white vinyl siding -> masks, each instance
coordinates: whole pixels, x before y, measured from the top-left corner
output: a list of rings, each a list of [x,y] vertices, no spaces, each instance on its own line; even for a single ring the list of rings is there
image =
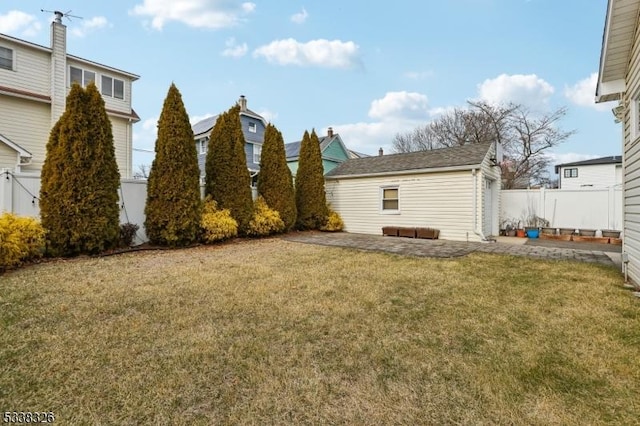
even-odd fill
[[[438,228],[441,232],[440,238],[444,239],[477,241],[481,238],[473,233],[473,178],[470,170],[457,172],[442,172],[390,177],[377,177],[342,179],[327,179],[326,184],[327,200],[342,217],[347,232],[381,235],[382,226],[405,226]],[[380,205],[381,199],[381,187],[391,187],[398,186],[400,195],[401,213],[396,215],[382,214]],[[480,186],[477,192],[482,193]]]
[[[121,178],[131,178],[132,176],[131,152],[132,144],[132,138],[129,125],[128,120],[120,118],[110,117],[111,121],[117,162]]]
[[[32,164],[29,166],[22,166],[21,169],[25,172],[39,170],[42,166],[46,153],[46,144],[48,140],[50,129],[50,108],[48,104],[28,100],[24,99],[0,95],[0,132],[6,137],[32,154]],[[11,169],[15,167],[18,158],[13,158]]]
[[[45,51],[20,45],[16,43],[5,43],[3,40],[3,46],[13,50],[13,72],[0,72],[0,85],[27,92],[45,96],[50,96],[50,86],[51,82],[50,73],[50,55]]]
[[[616,164],[600,164],[596,165],[570,166],[561,169],[560,182],[561,189],[573,190],[584,189],[602,189],[611,187],[622,182],[616,179]],[[571,170],[576,170],[572,174]]]
[[[632,132],[632,126],[636,125],[636,115],[631,113],[630,108],[626,108],[624,126],[624,211],[623,250],[628,253],[629,259],[628,270],[629,276],[635,283],[640,284],[640,137],[637,137],[636,132]],[[640,33],[636,32],[633,44],[632,54],[627,75],[627,91],[626,95],[627,101],[635,101],[640,93]]]
[[[0,140],[0,170],[5,169],[9,169],[15,172],[15,167],[18,161],[18,159],[16,151],[5,144]]]

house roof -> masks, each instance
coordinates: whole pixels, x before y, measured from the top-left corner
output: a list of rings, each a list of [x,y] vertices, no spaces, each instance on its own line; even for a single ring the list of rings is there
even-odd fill
[[[28,151],[8,138],[1,134],[0,135],[0,142],[1,142],[8,146],[17,152],[21,157],[30,158],[32,157],[32,154]]]
[[[598,78],[595,96],[595,102],[606,102],[620,99],[620,94],[626,91],[625,77],[631,58],[633,43],[637,25],[640,8],[640,0],[608,0],[602,43]]]
[[[67,58],[73,60],[100,68],[129,77],[133,81],[138,80],[141,76],[113,67],[109,66],[93,61],[83,58],[67,54]],[[49,53],[53,52],[51,48],[33,43],[1,33],[0,34],[0,40],[4,39],[8,41],[38,50]]]
[[[483,143],[481,144],[468,144],[461,146],[424,151],[349,159],[330,171],[325,177],[330,178],[381,175],[388,174],[429,171],[429,169],[459,168],[468,169],[480,166],[491,148],[492,143]]]
[[[205,133],[209,133],[213,128],[216,122],[219,115],[215,115],[206,118],[199,121],[192,126],[194,137]],[[240,114],[262,121],[265,126],[267,124],[264,118],[250,109],[246,109],[245,111],[241,111]]]
[[[299,156],[301,144],[302,141],[295,141],[297,142],[286,143],[285,146],[286,157],[289,161],[297,159]],[[341,140],[341,139],[337,133],[330,136],[326,136],[318,137],[321,152],[323,152],[334,140],[337,141],[344,147],[344,145]],[[345,151],[348,156],[348,151],[345,146]]]
[[[608,156],[606,157],[597,158],[586,160],[580,161],[561,164],[555,166],[555,173],[557,174],[561,167],[580,166],[598,165],[611,164],[622,164],[622,156]]]

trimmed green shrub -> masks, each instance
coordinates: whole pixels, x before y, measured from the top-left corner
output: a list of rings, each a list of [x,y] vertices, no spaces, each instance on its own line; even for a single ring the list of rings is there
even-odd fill
[[[10,213],[3,213],[0,217],[0,270],[4,270],[8,268],[16,266],[25,261],[40,257],[44,253],[45,243],[45,230],[37,219],[29,217],[20,217]]]
[[[237,236],[238,232],[238,225],[228,209],[218,209],[216,201],[209,196],[207,196],[204,204],[202,216],[200,224],[201,230],[201,238],[204,243],[213,243]]]
[[[295,224],[297,213],[294,187],[291,172],[287,164],[283,137],[281,133],[275,126],[268,124],[265,131],[260,164],[260,172],[258,178],[258,192],[264,199],[267,205],[275,210],[279,213],[282,220],[287,231],[291,229]]]
[[[328,219],[325,225],[320,228],[321,231],[330,232],[338,232],[343,230],[344,226],[343,220],[337,212],[333,210],[327,205],[327,209],[329,212]]]
[[[310,135],[306,130],[301,143],[298,169],[296,177],[296,196],[297,216],[296,227],[301,230],[318,229],[325,225],[328,215],[324,185],[324,178],[322,161],[319,140],[314,129]]]
[[[285,229],[285,225],[278,212],[274,209],[270,208],[262,196],[259,196],[256,200],[254,206],[254,217],[250,222],[247,231],[247,235],[257,237],[267,236],[273,234],[281,232]]]
[[[195,242],[198,237],[202,206],[200,195],[198,159],[192,129],[179,91],[173,83],[168,90],[158,124],[158,133],[155,149],[156,155],[152,164],[148,180],[147,200],[145,208],[146,219],[144,225],[150,241],[155,244],[174,246],[184,246]]]
[[[233,218],[237,221],[240,234],[246,234],[247,227],[253,216],[253,204],[250,183],[250,176],[247,166],[244,148],[245,142],[239,115],[240,107],[236,105],[218,117],[210,136],[205,168],[205,194],[210,195],[222,209],[229,209]]]
[[[73,255],[81,253],[97,253],[117,246],[119,241],[119,219],[118,190],[120,178],[116,161],[111,124],[106,112],[104,101],[95,85],[91,83],[85,90],[78,85],[73,84],[67,98],[65,111],[51,131],[42,172],[42,184],[40,194],[40,212],[43,226],[47,232],[47,251],[53,255]]]
[[[132,223],[125,223],[120,225],[120,238],[121,246],[126,247],[132,247],[134,239],[138,230],[139,230],[139,225]]]

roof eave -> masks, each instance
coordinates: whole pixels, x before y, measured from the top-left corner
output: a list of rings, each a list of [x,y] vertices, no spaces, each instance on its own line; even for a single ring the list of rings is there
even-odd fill
[[[613,8],[617,0],[608,0],[606,17],[602,41],[599,69],[594,102],[597,103],[619,100],[623,97],[620,95],[626,91],[625,75],[617,75],[612,79],[604,80],[604,73],[608,58],[608,48],[611,35],[614,31],[619,37],[620,30],[613,21]],[[628,0],[626,6],[635,5],[637,10],[640,6],[640,0]],[[629,62],[631,51],[627,53],[626,63]],[[634,31],[629,31],[626,33],[633,37]]]
[[[439,167],[393,171],[373,173],[368,173],[345,175],[337,175],[325,176],[326,179],[349,179],[353,178],[376,177],[397,176],[404,175],[421,174],[441,172],[448,172],[472,170],[481,168],[482,164],[475,164],[455,166]]]

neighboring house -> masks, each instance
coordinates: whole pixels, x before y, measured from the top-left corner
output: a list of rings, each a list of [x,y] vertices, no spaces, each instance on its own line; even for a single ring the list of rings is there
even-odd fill
[[[240,107],[240,119],[245,141],[245,152],[247,165],[254,183],[258,172],[262,147],[267,121],[260,115],[247,108],[247,100],[245,96],[241,96],[237,102]],[[205,175],[205,167],[206,157],[210,135],[218,116],[214,116],[203,119],[192,126],[198,155],[198,161],[202,179]]]
[[[555,173],[558,174],[558,188],[567,190],[586,189],[600,189],[613,187],[622,183],[622,156],[609,156],[600,158],[555,165]]]
[[[619,101],[618,106],[612,109],[616,120],[622,123],[623,143],[622,149],[623,197],[623,259],[628,258],[627,267],[628,276],[635,285],[640,285],[640,208],[640,135],[640,28],[639,24],[640,0],[609,0],[607,6],[595,102]]]
[[[339,134],[333,132],[333,128],[329,127],[326,136],[319,137],[320,148],[321,152],[324,175],[346,160],[356,155],[363,155],[348,150],[345,146]],[[300,141],[285,144],[286,156],[287,162],[293,176],[295,176],[297,172],[299,161],[299,157],[301,142]]]
[[[499,233],[500,169],[497,165],[501,159],[495,158],[495,144],[469,144],[462,146],[425,151],[350,159],[335,168],[325,176],[327,200],[342,217],[347,232],[381,235],[383,226],[431,227],[439,229],[441,238],[450,240],[471,241],[481,241]]]
[[[62,13],[56,11],[56,17],[51,26],[51,47],[42,46],[0,33],[0,170],[7,169],[16,172],[28,172],[39,173],[46,157],[46,147],[51,129],[65,110],[66,97],[73,81],[85,86],[94,81],[103,96],[112,126],[117,163],[122,178],[132,177],[132,124],[140,120],[131,106],[132,83],[140,76],[66,53],[66,27],[61,23]]]

